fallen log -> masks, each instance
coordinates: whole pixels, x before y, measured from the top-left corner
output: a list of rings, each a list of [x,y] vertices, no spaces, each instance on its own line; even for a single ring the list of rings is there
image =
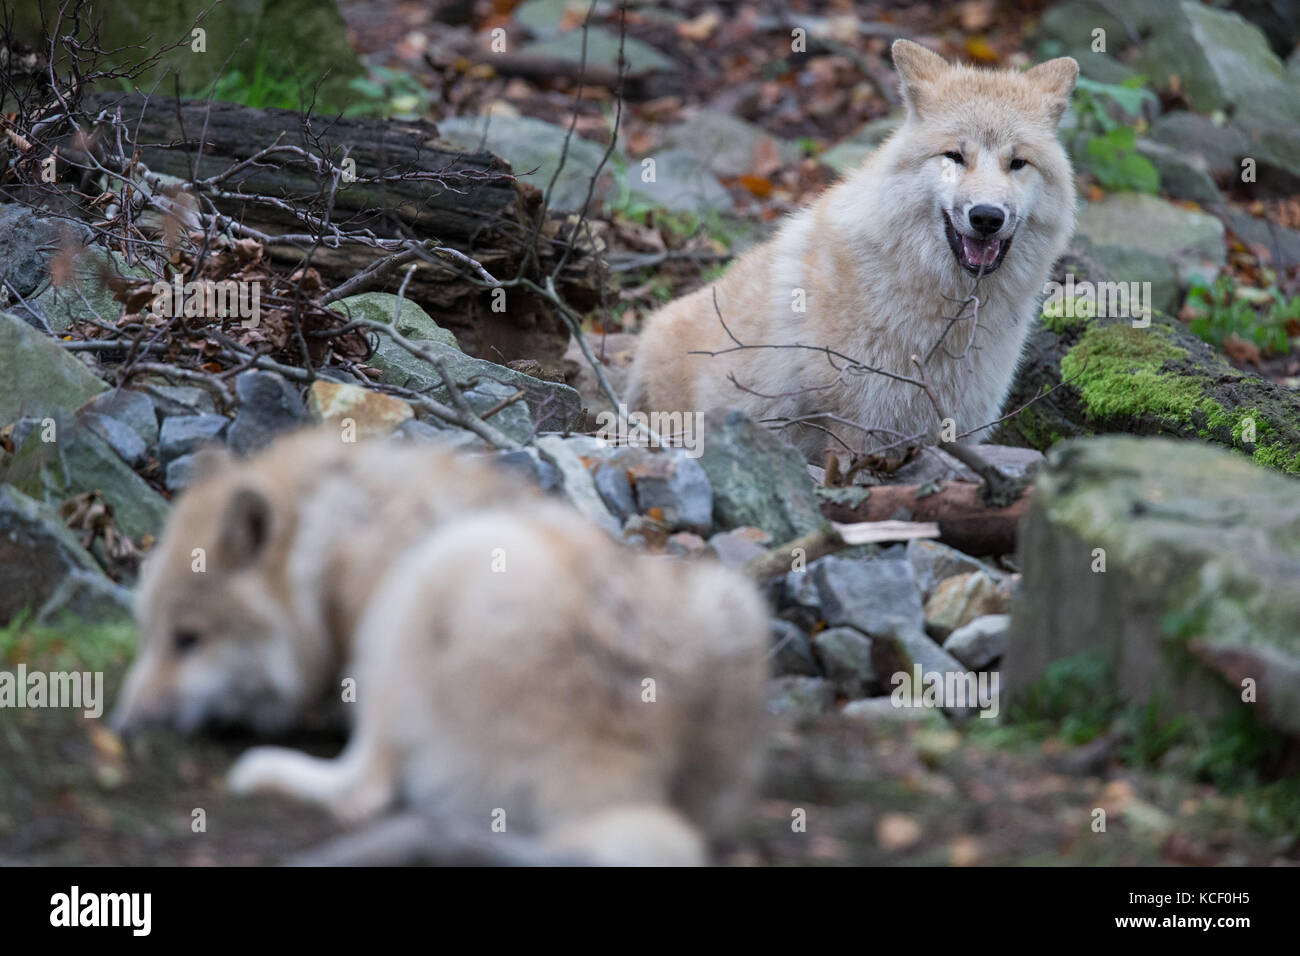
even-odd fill
[[[357,181],[340,187],[329,201],[329,220],[343,229],[367,229],[382,239],[431,239],[477,260],[495,278],[506,281],[520,274],[541,284],[562,258],[576,219],[563,213],[548,213],[536,228],[543,197],[538,189],[514,180],[508,163],[486,151],[467,152],[438,139],[437,128],[430,122],[311,116],[283,109],[256,109],[233,104],[157,97],[101,93],[86,97],[82,107],[92,115],[119,108],[126,128],[134,132],[142,162],[152,171],[188,181],[216,176],[278,141],[340,165],[345,157],[354,161]],[[570,333],[551,304],[519,287],[507,289],[495,312],[493,292],[471,282],[465,266],[448,260],[438,264],[420,262],[404,293],[456,336],[465,352],[499,362],[525,358],[558,361],[567,347]],[[221,181],[216,209],[249,227],[276,237],[307,232],[293,209],[309,209],[314,199],[323,210],[321,177],[308,157],[281,153],[243,168]],[[598,302],[602,266],[598,257],[580,242],[557,277],[557,292],[579,311]],[[315,246],[310,262],[332,288],[355,276],[388,253],[361,245]],[[304,243],[283,243],[268,248],[271,259],[291,268],[303,262]],[[373,289],[395,292],[406,272],[403,267],[375,277]],[[276,208],[240,197],[241,193],[281,198],[290,208]],[[390,176],[384,182],[364,183],[364,179]]]
[[[935,522],[938,526],[939,540],[968,554],[982,556],[1014,553],[1018,523],[1029,507],[1030,491],[1026,489],[1007,507],[995,507],[985,503],[981,496],[979,483],[950,481],[938,484],[874,486],[866,490],[866,498],[854,503],[827,501],[822,503],[822,515],[833,521],[851,523],[902,518],[918,522]]]

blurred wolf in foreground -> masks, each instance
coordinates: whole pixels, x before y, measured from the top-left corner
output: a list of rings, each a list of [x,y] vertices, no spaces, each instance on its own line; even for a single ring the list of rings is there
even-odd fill
[[[738,821],[757,774],[767,638],[766,610],[753,585],[719,565],[637,556],[586,522],[568,506],[524,487],[482,462],[389,441],[345,445],[334,431],[284,438],[252,461],[213,461],[180,499],[145,569],[138,600],[143,647],[127,678],[115,722],[124,732],[153,721],[190,731],[211,721],[242,722],[266,732],[292,727],[317,701],[341,698],[340,680],[355,678],[353,734],[338,759],[320,759],[286,748],[255,747],[233,766],[229,783],[235,791],[272,790],[323,804],[348,821],[372,817],[401,800],[486,832],[503,813],[509,833],[536,834],[546,848],[604,863],[692,864],[706,862],[706,839]]]
[[[899,39],[892,47],[907,112],[901,127],[855,172],[788,220],[772,240],[746,253],[716,282],[667,305],[647,321],[630,374],[629,408],[662,412],[742,407],[754,420],[816,418],[790,429],[797,445],[814,461],[828,448],[828,430],[853,448],[863,448],[863,429],[879,430],[864,447],[936,430],[940,421],[923,389],[889,376],[918,377],[912,355],[926,356],[980,275],[978,321],[973,348],[966,350],[972,323],[954,329],[925,365],[926,380],[940,407],[963,433],[998,419],[1053,265],[1068,243],[1076,223],[1073,172],[1055,131],[1077,78],[1078,64],[1070,57],[1051,60],[1024,72],[953,66],[918,44]],[[827,348],[873,370],[841,374],[845,361],[828,362]],[[709,356],[737,346],[726,330],[750,348]]]

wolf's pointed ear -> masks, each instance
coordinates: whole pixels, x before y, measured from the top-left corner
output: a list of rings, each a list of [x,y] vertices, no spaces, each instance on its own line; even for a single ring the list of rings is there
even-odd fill
[[[245,487],[235,489],[226,507],[222,518],[217,547],[218,556],[223,566],[230,570],[239,570],[252,564],[264,550],[270,538],[272,522],[272,509],[270,501],[262,492]]]
[[[1042,90],[1045,96],[1045,104],[1053,123],[1058,122],[1065,110],[1079,74],[1078,63],[1072,57],[1061,57],[1047,61],[1032,68],[1025,73],[1026,77]]]
[[[924,88],[939,78],[950,66],[943,58],[913,41],[898,39],[892,44],[891,53],[895,68],[900,76],[900,91],[910,114],[918,114]]]

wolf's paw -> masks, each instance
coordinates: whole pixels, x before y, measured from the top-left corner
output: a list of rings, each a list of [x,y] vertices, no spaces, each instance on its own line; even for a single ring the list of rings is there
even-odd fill
[[[268,747],[256,747],[244,753],[231,768],[227,776],[227,786],[230,792],[242,795],[283,790],[283,782],[296,762],[297,754],[284,748]]]

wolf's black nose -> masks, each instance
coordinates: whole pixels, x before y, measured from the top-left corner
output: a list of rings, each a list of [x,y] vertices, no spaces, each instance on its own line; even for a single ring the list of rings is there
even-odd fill
[[[988,205],[976,205],[970,209],[968,216],[972,228],[982,237],[987,237],[997,232],[1002,226],[1005,220],[1005,214],[999,207]]]

